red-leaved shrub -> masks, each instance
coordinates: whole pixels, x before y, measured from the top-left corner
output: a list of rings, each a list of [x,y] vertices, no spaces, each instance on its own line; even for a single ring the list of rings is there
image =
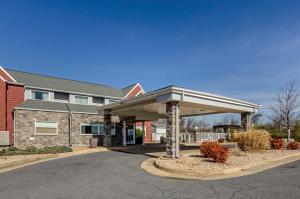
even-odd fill
[[[289,144],[288,142],[287,149],[292,150],[297,150],[299,147],[299,142],[290,142]]]
[[[200,151],[203,155],[204,157],[208,158],[211,152],[211,149],[213,146],[219,144],[216,142],[202,142],[201,146],[200,147]]]
[[[215,162],[220,163],[225,163],[227,160],[229,156],[229,152],[228,148],[222,146],[218,144],[219,145],[214,145],[211,149],[211,154],[210,152],[209,158],[212,158]]]
[[[201,146],[200,145],[200,150],[201,152],[205,157],[213,159],[215,162],[220,163],[225,163],[227,160],[229,156],[229,150],[225,147],[216,142],[203,142]]]
[[[223,138],[219,138],[218,141],[220,143],[224,143],[225,141],[225,139]]]
[[[274,149],[282,149],[283,147],[284,142],[283,139],[277,138],[273,139],[271,141],[271,148]]]

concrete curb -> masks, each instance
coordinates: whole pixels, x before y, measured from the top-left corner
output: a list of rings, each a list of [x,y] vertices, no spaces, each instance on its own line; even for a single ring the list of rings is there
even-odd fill
[[[194,171],[186,170],[172,169],[164,167],[158,164],[154,158],[144,161],[141,166],[144,170],[158,176],[185,179],[211,180],[231,178],[248,175],[263,171],[272,168],[288,163],[295,161],[300,159],[300,153],[296,153],[276,158],[277,159],[268,160],[240,167],[236,167],[222,170],[222,171],[207,172],[203,171]]]

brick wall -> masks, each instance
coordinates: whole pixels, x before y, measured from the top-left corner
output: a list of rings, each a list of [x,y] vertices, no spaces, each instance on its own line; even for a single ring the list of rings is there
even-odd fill
[[[12,78],[8,75],[2,67],[0,67],[0,108],[1,106],[0,113],[0,130],[3,131],[9,131],[10,145],[14,145],[14,108],[24,102],[24,87],[23,85],[12,82]]]
[[[9,75],[7,75],[7,73],[0,65],[0,76],[6,80],[9,81],[13,81]]]
[[[4,81],[0,78],[0,108],[1,106],[0,111],[0,131],[5,131],[6,129],[6,82]]]
[[[22,85],[12,84],[8,83],[7,86],[7,130],[9,131],[10,143],[11,145],[15,144],[13,143],[14,139],[14,108],[18,106],[22,103],[24,102],[24,86]]]
[[[128,94],[127,98],[133,97],[137,95],[142,89],[140,85],[138,85]]]
[[[144,126],[146,133],[144,139],[145,142],[151,142],[152,140],[152,128],[151,123],[152,125],[151,121],[146,121],[148,122],[144,122],[144,124],[145,128]],[[136,126],[142,128],[142,122],[136,122]]]

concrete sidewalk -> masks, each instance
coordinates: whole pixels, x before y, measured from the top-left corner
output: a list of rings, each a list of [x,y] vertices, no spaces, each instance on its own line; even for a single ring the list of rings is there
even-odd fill
[[[155,143],[148,143],[145,145],[130,145],[117,147],[113,147],[109,148],[109,150],[133,154],[138,154],[145,155],[151,157],[158,158],[156,157],[161,157],[165,156],[165,152],[166,148],[165,144]],[[197,150],[199,150],[199,145],[195,145],[189,146],[181,145],[180,148],[181,153],[184,153],[184,151]]]

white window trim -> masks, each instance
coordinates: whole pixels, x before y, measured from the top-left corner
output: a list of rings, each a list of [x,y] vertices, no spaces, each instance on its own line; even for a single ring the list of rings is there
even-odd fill
[[[30,99],[33,100],[46,101],[50,101],[50,92],[49,91],[39,90],[31,90],[30,93]],[[47,100],[33,99],[32,96],[32,92],[41,92],[48,93],[48,99]]]
[[[57,136],[58,134],[58,122],[48,121],[35,120],[34,125],[35,123],[34,128],[34,134],[37,135],[41,135],[44,136],[42,135],[49,136]],[[41,133],[37,133],[36,130],[36,124],[37,122],[52,123],[56,123],[56,133],[55,134],[51,134],[47,133],[48,134]]]
[[[74,95],[74,104],[87,105],[89,105],[88,96],[78,95]],[[87,104],[77,103],[76,102],[76,97],[82,97],[87,98]]]
[[[91,134],[93,133],[89,134],[82,134],[81,129],[82,126],[85,125],[91,125],[91,123],[80,123],[80,135],[84,136],[88,135],[86,136],[96,135],[104,135],[104,133],[102,134],[100,132],[99,124],[103,122],[97,122],[98,126],[98,133],[96,134]]]

